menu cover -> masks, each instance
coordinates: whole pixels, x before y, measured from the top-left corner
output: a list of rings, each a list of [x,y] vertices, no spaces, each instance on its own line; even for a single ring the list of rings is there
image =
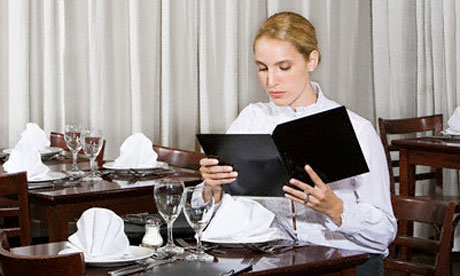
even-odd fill
[[[238,173],[237,181],[223,186],[225,191],[234,195],[263,196],[283,196],[282,186],[287,183],[291,177],[314,186],[314,184],[303,168],[308,163],[324,182],[328,183],[365,173],[369,170],[345,107],[341,107],[329,110],[278,125],[271,135],[267,134],[197,134],[198,139],[207,156],[219,159],[220,163],[231,165]]]

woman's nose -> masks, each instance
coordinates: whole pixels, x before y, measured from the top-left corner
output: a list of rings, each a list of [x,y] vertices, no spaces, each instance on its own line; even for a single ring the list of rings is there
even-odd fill
[[[267,76],[267,86],[269,87],[273,87],[277,85],[278,83],[278,77],[275,71],[273,70],[269,70]]]

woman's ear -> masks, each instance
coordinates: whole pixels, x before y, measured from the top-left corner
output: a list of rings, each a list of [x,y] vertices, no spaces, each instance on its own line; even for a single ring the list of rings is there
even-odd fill
[[[317,50],[313,50],[310,54],[309,56],[308,67],[309,72],[311,72],[316,69],[317,65],[318,67],[319,59],[319,52]]]

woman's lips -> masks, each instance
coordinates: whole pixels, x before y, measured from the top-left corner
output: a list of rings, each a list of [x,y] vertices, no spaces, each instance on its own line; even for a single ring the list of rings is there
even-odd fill
[[[271,97],[275,98],[279,98],[283,96],[286,93],[283,91],[271,91],[269,92],[271,96]]]

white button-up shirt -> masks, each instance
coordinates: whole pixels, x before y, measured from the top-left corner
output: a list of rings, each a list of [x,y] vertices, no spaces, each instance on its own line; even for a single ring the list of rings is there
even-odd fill
[[[295,203],[295,210],[297,230],[294,234],[292,227],[292,216],[291,201],[286,198],[274,197],[251,197],[277,216],[271,225],[277,227],[304,242],[320,245],[387,255],[388,251],[387,247],[394,239],[397,229],[397,224],[391,205],[388,168],[383,146],[371,122],[352,112],[347,111],[369,168],[370,172],[335,182],[327,183],[344,204],[342,219],[342,223],[339,227],[327,216],[301,204]],[[288,106],[278,106],[273,103],[257,103],[248,105],[231,125],[227,132],[229,134],[271,134],[275,127],[282,123],[338,107],[337,103],[326,98],[317,83],[312,82],[313,87],[318,96],[317,103],[304,107],[296,108],[295,112]],[[219,215],[218,210],[215,215]]]

